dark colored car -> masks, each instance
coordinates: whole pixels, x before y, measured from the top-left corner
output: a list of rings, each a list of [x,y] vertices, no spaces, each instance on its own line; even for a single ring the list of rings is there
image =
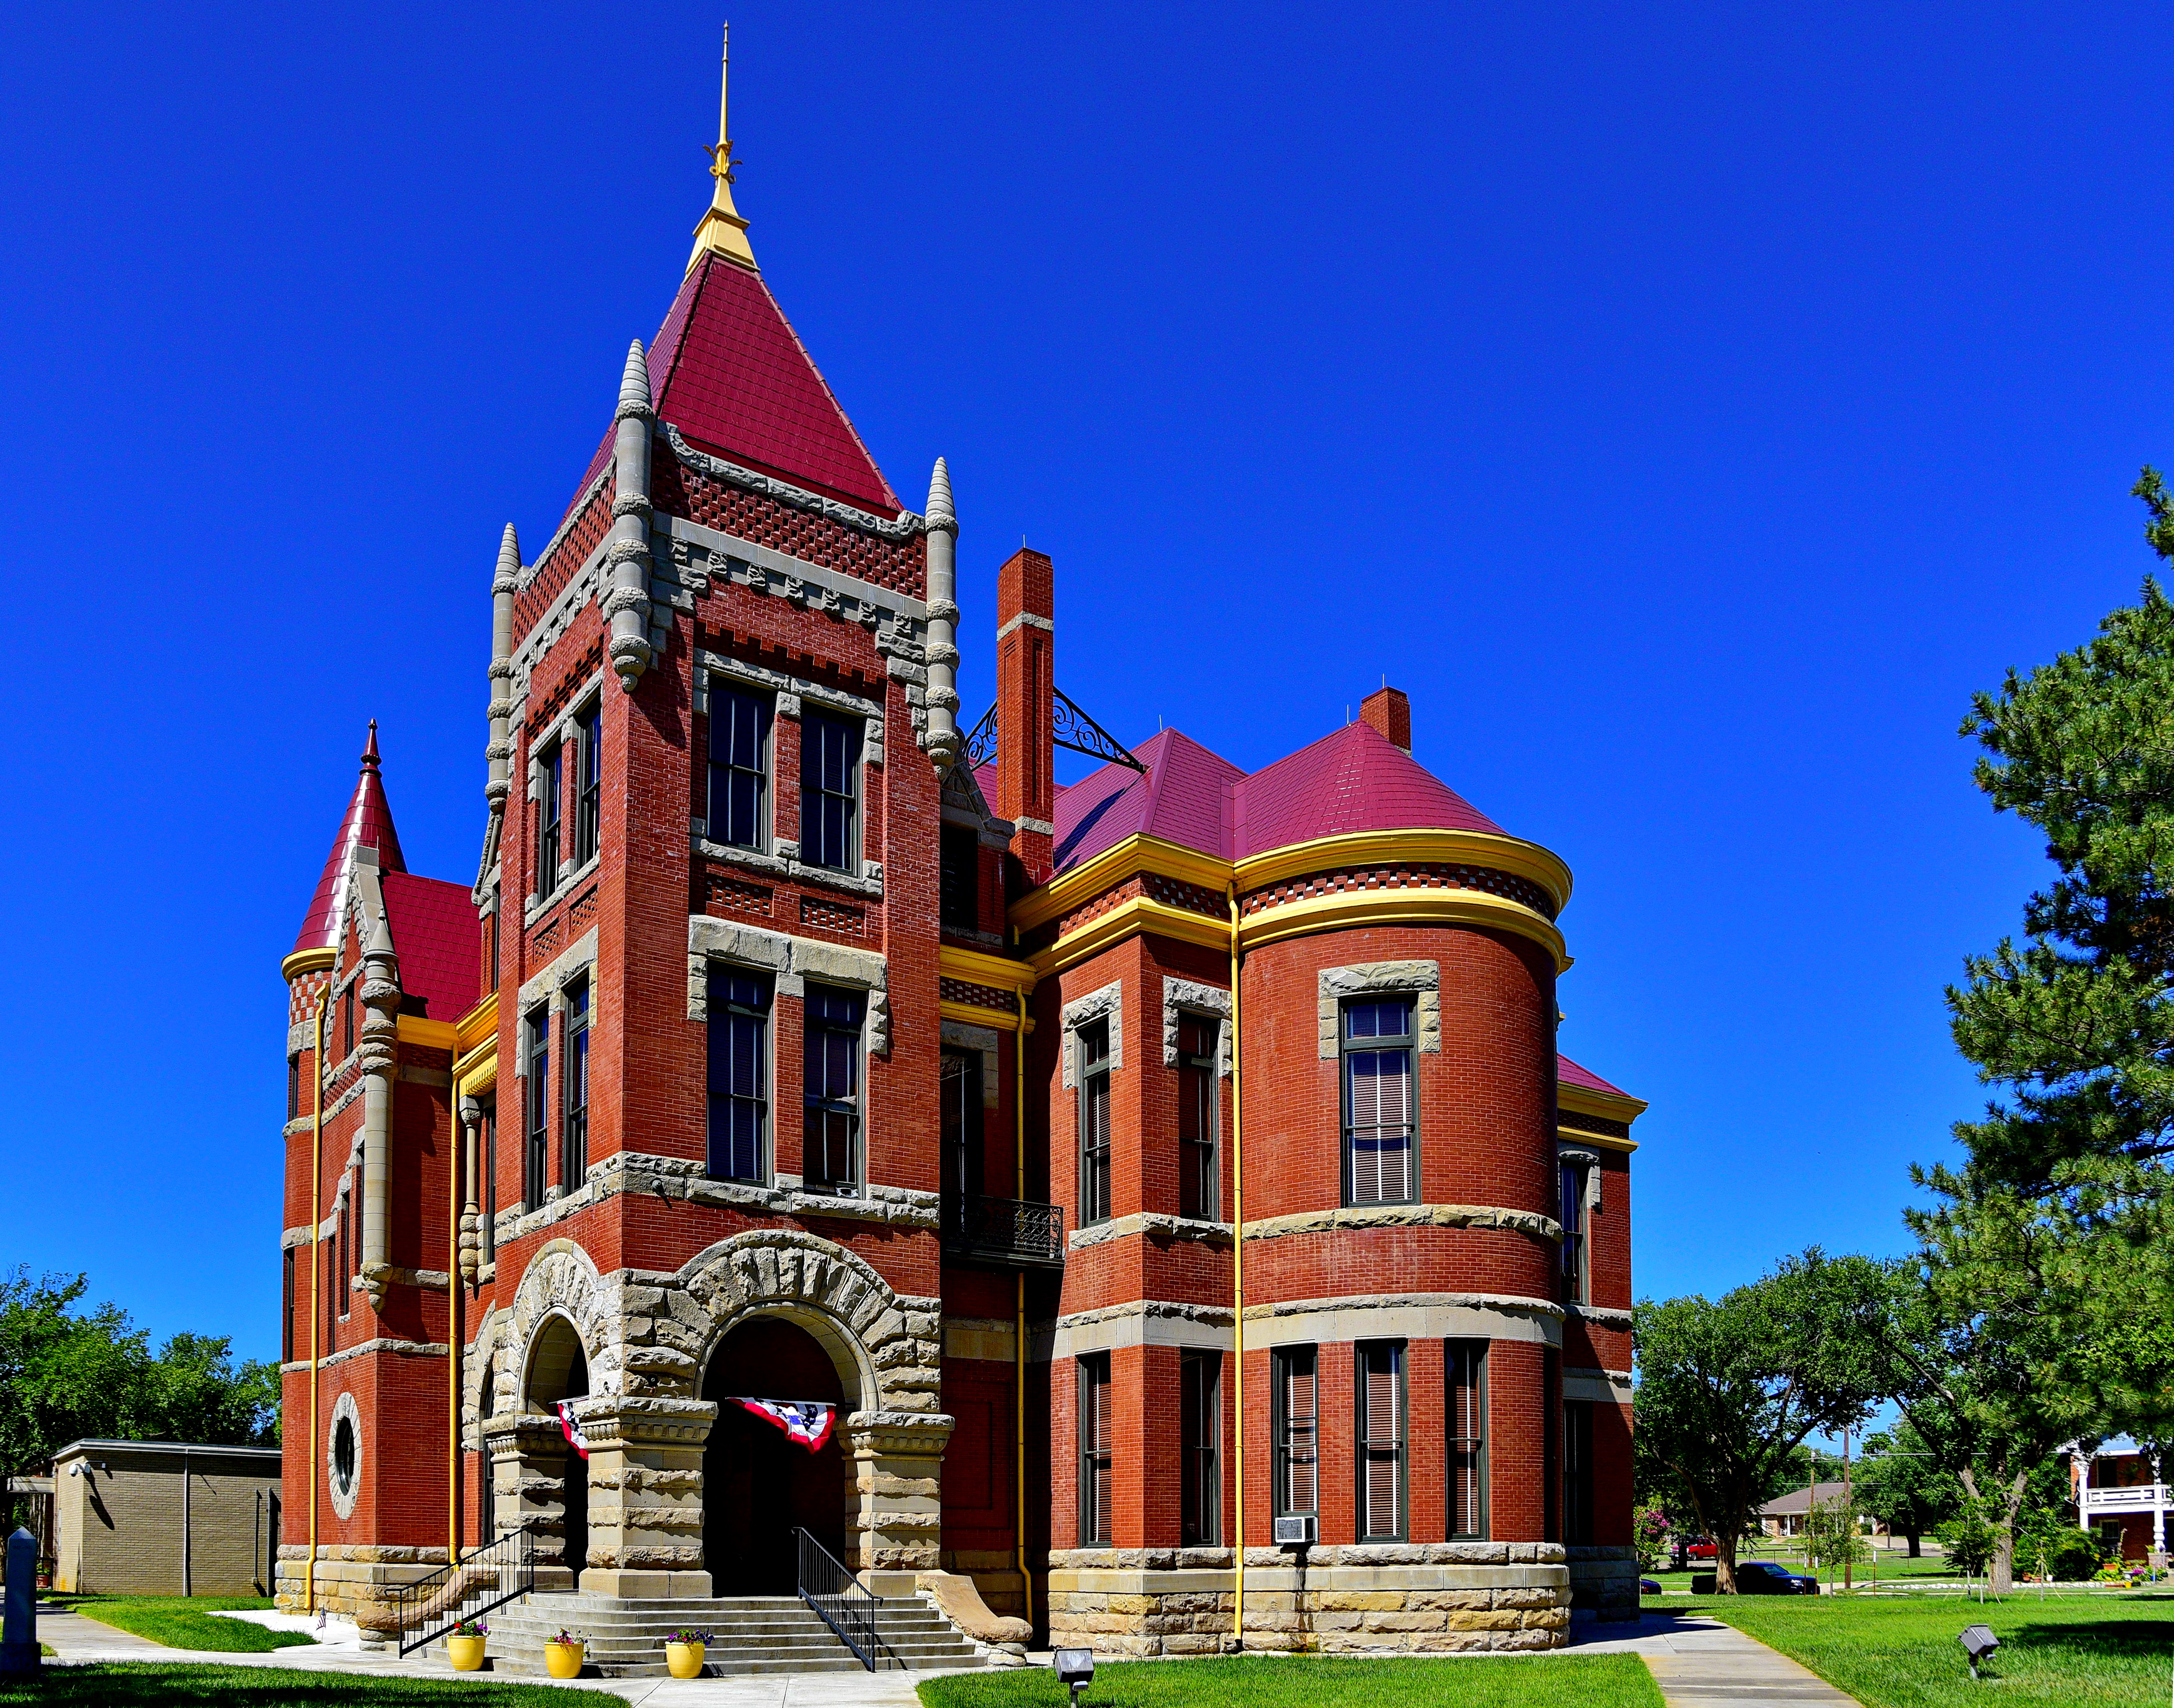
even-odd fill
[[[1820,1592],[1818,1580],[1811,1576],[1791,1572],[1778,1564],[1770,1561],[1741,1561],[1737,1567],[1737,1582],[1739,1594],[1788,1594],[1816,1595]]]

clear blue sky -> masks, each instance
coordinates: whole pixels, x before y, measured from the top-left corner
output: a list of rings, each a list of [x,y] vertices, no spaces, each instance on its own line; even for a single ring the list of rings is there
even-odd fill
[[[1938,1155],[1979,1094],[1947,1040],[1941,984],[2012,924],[2039,851],[1972,791],[1956,727],[1971,690],[2081,640],[2150,566],[2128,486],[2143,461],[2169,461],[2165,13],[2129,7],[956,7],[913,11],[733,1],[739,203],[767,276],[884,468],[911,502],[944,452],[960,505],[969,711],[987,703],[994,565],[1025,535],[1059,566],[1059,682],[1123,738],[1170,722],[1250,768],[1329,730],[1384,674],[1412,694],[1419,756],[1485,811],[1573,865],[1565,1047],[1652,1102],[1636,1174],[1640,1292],[1722,1289],[1804,1245],[1894,1251],[1908,1161]],[[657,329],[708,192],[716,7],[126,8],[90,4],[17,14],[0,76],[7,240],[0,262],[0,438],[24,489],[0,514],[10,605],[0,899],[13,1022],[0,1033],[0,1264],[78,1270],[160,1334],[189,1327],[273,1351],[284,997],[278,976],[352,781],[365,720],[381,720],[389,792],[414,869],[465,880],[482,832],[488,585],[502,523],[541,546],[608,420],[627,339]]]

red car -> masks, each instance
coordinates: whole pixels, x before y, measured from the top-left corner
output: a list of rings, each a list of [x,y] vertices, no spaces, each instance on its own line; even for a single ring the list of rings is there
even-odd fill
[[[1693,1560],[1713,1561],[1717,1557],[1716,1543],[1710,1538],[1695,1538],[1690,1543],[1686,1550],[1687,1558]]]

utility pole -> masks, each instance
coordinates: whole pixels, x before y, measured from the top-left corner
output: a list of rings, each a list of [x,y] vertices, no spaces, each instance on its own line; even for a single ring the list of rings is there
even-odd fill
[[[1846,1425],[1842,1433],[1842,1461],[1844,1519],[1848,1527],[1843,1551],[1843,1586],[1846,1593],[1852,1589],[1852,1559],[1856,1533],[1856,1520],[1852,1500],[1850,1447],[1850,1429]]]

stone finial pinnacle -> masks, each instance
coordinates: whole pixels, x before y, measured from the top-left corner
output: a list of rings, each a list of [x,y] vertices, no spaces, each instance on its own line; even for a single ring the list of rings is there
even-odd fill
[[[520,552],[515,525],[509,522],[504,529],[496,565],[496,574],[500,576],[511,575],[517,578],[521,567]]]
[[[615,419],[652,419],[652,390],[643,345],[638,338],[631,341],[623,373]]]
[[[956,518],[946,460],[939,455],[933,468],[925,517],[930,527],[947,527],[956,532]]]
[[[733,155],[728,128],[729,24],[726,24],[721,57],[720,113],[717,144],[706,149],[712,161],[710,170],[715,182],[712,203],[695,230],[694,248],[688,266],[690,271],[709,253],[754,270],[758,269],[745,234],[749,221],[738,215],[733,202],[731,186],[736,181],[733,168],[739,163]]]

